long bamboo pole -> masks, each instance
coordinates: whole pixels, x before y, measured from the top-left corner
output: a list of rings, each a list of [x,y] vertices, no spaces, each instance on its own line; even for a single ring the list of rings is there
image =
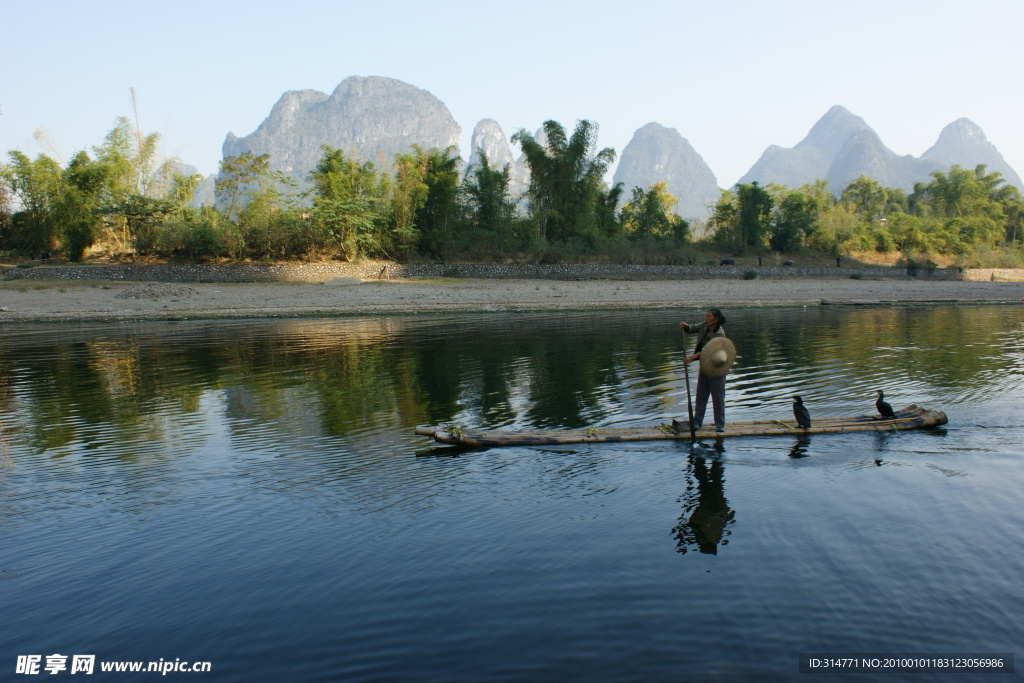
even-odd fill
[[[693,414],[688,366],[686,360],[687,344],[685,327],[682,331],[682,342],[684,358],[684,373],[686,385],[687,401],[688,412],[691,440],[696,442],[696,437]]]

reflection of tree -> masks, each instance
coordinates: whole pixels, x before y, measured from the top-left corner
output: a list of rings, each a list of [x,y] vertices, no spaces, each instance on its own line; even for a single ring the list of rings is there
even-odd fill
[[[534,379],[530,414],[533,422],[548,427],[563,426],[569,428],[582,426],[590,421],[583,414],[593,414],[597,404],[600,386],[619,385],[614,368],[613,357],[614,351],[607,338],[599,339],[586,339],[584,335],[568,333],[564,335],[551,336],[544,340],[545,351],[534,358]],[[583,345],[587,350],[581,354],[577,345]],[[566,357],[575,356],[575,362],[566,362]]]
[[[677,321],[649,316],[636,319],[620,318],[612,322],[586,315],[563,326],[551,327],[535,344],[543,344],[542,352],[533,356],[534,383],[531,398],[530,422],[547,428],[578,427],[595,422],[603,417],[607,408],[601,403],[623,401],[622,390],[625,375],[634,375],[646,378],[645,385],[658,384],[664,386],[673,378],[673,367],[664,360],[681,353]]]
[[[687,476],[687,488],[682,498],[684,506],[679,522],[672,532],[677,541],[677,551],[683,554],[695,548],[705,554],[717,554],[718,546],[727,544],[735,514],[730,508],[724,494],[724,467],[720,455],[710,458],[710,463],[702,456],[690,454]]]
[[[428,416],[435,422],[445,421],[460,412],[470,415],[477,425],[505,425],[516,422],[538,428],[579,427],[603,419],[611,405],[623,399],[623,373],[637,374],[654,386],[665,387],[670,368],[665,367],[665,354],[677,351],[678,339],[668,322],[647,315],[635,321],[622,316],[610,319],[560,313],[556,315],[512,316],[491,319],[482,325],[471,319],[453,322],[445,334],[411,334],[400,342],[411,359],[418,385],[429,391]]]
[[[113,436],[122,444],[161,440],[167,424],[157,417],[161,408],[169,405],[181,413],[198,411],[198,398],[206,388],[202,379],[210,374],[210,368],[224,365],[220,351],[194,344],[168,347],[169,334],[156,337],[143,333],[130,334],[120,331],[92,334],[40,336],[23,343],[7,343],[0,369],[4,383],[13,375],[19,377],[16,404],[28,418],[23,418],[31,447],[43,451],[79,442],[87,449],[105,445]],[[117,452],[128,457],[128,448]]]
[[[13,395],[10,384],[9,377],[11,377],[0,364],[0,465],[7,465],[11,464],[7,461],[9,448],[8,433],[15,431],[15,425],[7,418],[8,414],[13,413],[14,406]]]
[[[834,361],[839,348],[844,364],[867,369],[878,376],[912,380],[951,387],[986,381],[985,371],[998,366],[1006,360],[997,353],[962,354],[965,346],[973,346],[986,351],[1005,347],[1007,335],[1019,335],[1021,320],[1019,310],[1012,307],[993,307],[984,309],[957,307],[845,307],[810,309],[796,315],[790,310],[771,309],[737,312],[725,327],[740,351],[743,368],[766,368],[782,366],[809,368]],[[865,410],[871,410],[869,392],[865,397]]]
[[[114,436],[121,443],[159,440],[172,423],[161,417],[195,413],[222,400],[232,430],[275,423],[301,434],[345,435],[393,425],[437,424],[456,419],[468,425],[567,428],[594,424],[612,414],[660,416],[681,376],[677,312],[555,314],[275,321],[270,323],[156,323],[21,335],[0,330],[0,401],[34,448],[46,450],[75,443],[102,444]],[[1006,377],[1007,362],[1021,363],[1008,349],[1020,349],[1021,312],[1015,307],[831,309],[826,307],[802,310],[769,309],[736,311],[727,327],[741,353],[731,395],[756,399],[791,394],[795,383],[807,381],[822,399],[850,403],[856,412],[872,411],[875,389],[913,385],[899,401],[917,401],[932,388],[979,392],[992,388],[993,378]],[[973,346],[978,353],[962,354],[964,345]]]

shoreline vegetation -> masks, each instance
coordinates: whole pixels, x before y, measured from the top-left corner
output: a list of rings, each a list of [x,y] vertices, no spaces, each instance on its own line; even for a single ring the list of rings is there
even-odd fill
[[[742,182],[709,200],[707,221],[688,221],[672,212],[678,203],[663,181],[632,188],[604,181],[616,150],[597,146],[597,124],[582,119],[571,132],[556,121],[545,121],[540,137],[519,129],[513,136],[530,174],[525,189],[513,188],[512,168],[492,166],[484,153],[464,174],[456,148],[426,150],[417,146],[377,164],[324,145],[319,163],[303,177],[291,177],[276,169],[270,155],[248,152],[222,160],[213,191],[214,205],[195,206],[202,175],[183,175],[178,161],[158,162],[159,133],[142,134],[123,116],[91,152],[81,151],[65,164],[41,153],[34,160],[14,149],[0,166],[0,259],[18,262],[53,259],[76,263],[101,256],[118,260],[158,259],[182,262],[360,261],[373,258],[401,263],[589,263],[693,265],[709,259],[759,260],[876,260],[907,268],[1024,267],[1024,201],[1019,190],[981,164],[970,170],[955,165],[908,190],[886,187],[863,175],[844,188],[831,188],[824,179],[795,188]]]

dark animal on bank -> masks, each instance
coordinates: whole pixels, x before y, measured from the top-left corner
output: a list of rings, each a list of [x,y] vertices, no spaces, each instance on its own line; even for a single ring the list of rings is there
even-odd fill
[[[735,262],[733,258],[725,258],[720,261],[720,265],[733,265],[736,263]]]
[[[799,426],[806,429],[811,427],[811,419],[807,409],[803,404],[801,396],[793,396],[793,410],[796,421]]]
[[[783,266],[793,266],[794,264],[795,263],[791,260],[786,260],[783,264]]]
[[[895,416],[895,414],[890,404],[884,401],[884,392],[880,390],[877,392],[878,398],[875,404],[880,416],[883,418],[891,418]]]

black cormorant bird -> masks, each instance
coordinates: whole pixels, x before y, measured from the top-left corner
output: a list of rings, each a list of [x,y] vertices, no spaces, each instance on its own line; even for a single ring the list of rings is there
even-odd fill
[[[793,396],[793,410],[796,421],[799,426],[806,429],[811,427],[811,419],[808,411],[804,405],[800,396]]]
[[[894,412],[890,404],[884,401],[884,392],[880,390],[877,392],[878,398],[875,405],[879,413],[882,418],[891,418],[895,416]]]

